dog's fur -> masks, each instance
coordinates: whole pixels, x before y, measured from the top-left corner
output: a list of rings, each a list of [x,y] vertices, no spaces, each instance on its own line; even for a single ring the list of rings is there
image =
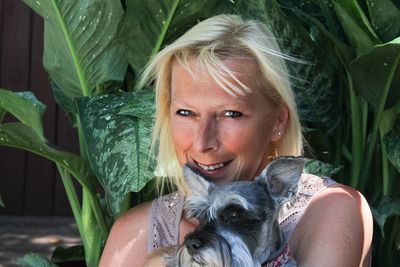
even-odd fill
[[[201,224],[194,231],[186,236],[183,245],[166,254],[165,258],[168,267],[177,266],[190,266],[194,267],[201,266],[231,266],[238,267],[259,266],[268,259],[283,246],[282,235],[278,221],[278,215],[281,206],[295,195],[298,189],[298,183],[306,159],[299,157],[282,157],[271,162],[265,170],[253,181],[236,181],[223,186],[217,186],[209,182],[187,166],[183,168],[184,176],[193,194],[186,201],[185,206],[188,216],[197,218]]]

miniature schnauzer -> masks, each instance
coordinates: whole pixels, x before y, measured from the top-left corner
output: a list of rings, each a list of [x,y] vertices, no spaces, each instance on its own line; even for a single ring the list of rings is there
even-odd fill
[[[299,180],[306,160],[301,157],[280,157],[269,164],[265,170],[253,181],[240,181],[232,182],[223,186],[218,186],[211,183],[187,166],[183,168],[184,175],[192,193],[185,203],[185,207],[188,217],[197,218],[201,224],[194,231],[186,236],[183,244],[172,253],[164,256],[168,267],[185,266],[243,267],[254,266],[259,267],[283,246],[282,235],[278,221],[278,216],[281,206],[288,201],[297,193]]]

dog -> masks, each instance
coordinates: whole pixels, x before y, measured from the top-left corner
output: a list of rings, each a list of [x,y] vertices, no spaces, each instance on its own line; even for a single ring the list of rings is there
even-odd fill
[[[186,266],[240,267],[259,266],[266,261],[284,245],[282,235],[278,221],[280,207],[297,193],[299,180],[306,160],[301,157],[280,157],[271,162],[254,181],[237,181],[221,186],[217,186],[203,178],[200,174],[186,165],[183,168],[183,172],[192,194],[185,202],[185,209],[189,218],[197,218],[200,223],[193,233],[188,234],[180,247],[163,256],[167,267]],[[290,264],[286,266],[296,266]]]

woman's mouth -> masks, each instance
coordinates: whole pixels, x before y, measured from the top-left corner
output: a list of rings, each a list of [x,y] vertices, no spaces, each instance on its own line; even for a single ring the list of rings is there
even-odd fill
[[[205,165],[198,163],[197,163],[199,167],[201,167],[203,170],[208,171],[213,171],[221,168],[224,167],[225,164],[224,163],[220,163],[212,165]]]
[[[227,161],[213,164],[203,164],[198,162],[194,160],[194,161],[199,168],[201,170],[207,173],[208,174],[216,174],[223,170],[232,160]]]

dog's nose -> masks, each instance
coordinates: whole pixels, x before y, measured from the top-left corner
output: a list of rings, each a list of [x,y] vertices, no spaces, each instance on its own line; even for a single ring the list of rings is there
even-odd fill
[[[192,237],[193,238],[188,238],[185,243],[185,245],[188,250],[189,254],[193,255],[191,254],[197,253],[197,249],[198,251],[202,246],[203,245],[202,241],[196,238]]]

